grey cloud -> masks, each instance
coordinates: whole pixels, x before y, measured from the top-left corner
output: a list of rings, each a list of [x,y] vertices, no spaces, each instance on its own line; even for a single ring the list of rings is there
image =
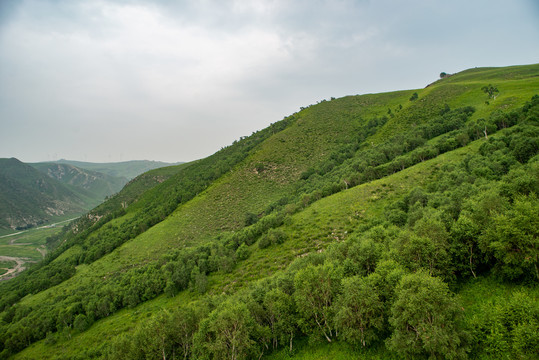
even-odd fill
[[[515,1],[510,9],[500,0],[470,2],[462,0],[452,2],[419,0],[406,2],[336,0],[199,1],[97,0],[34,0],[18,1],[0,0],[0,157],[18,156],[27,161],[37,161],[42,154],[57,154],[62,157],[101,161],[118,161],[114,154],[122,153],[123,158],[147,158],[172,161],[189,160],[206,155],[309,104],[333,96],[421,87],[434,80],[441,71],[452,72],[475,66],[505,65],[537,61],[539,49],[532,46],[538,37],[537,14],[530,10],[529,0]],[[504,22],[492,28],[492,20],[504,16]],[[499,52],[500,39],[508,51]]]

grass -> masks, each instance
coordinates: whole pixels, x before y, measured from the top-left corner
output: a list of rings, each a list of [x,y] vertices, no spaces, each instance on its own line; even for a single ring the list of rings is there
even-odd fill
[[[318,343],[314,345],[308,343],[307,339],[302,339],[296,342],[295,347],[291,353],[288,349],[282,349],[263,357],[263,359],[272,360],[324,360],[328,359],[339,360],[350,360],[354,359],[369,360],[384,360],[397,359],[394,354],[389,353],[383,346],[372,347],[364,350],[360,347],[353,347],[345,343],[340,342],[328,343]]]
[[[472,115],[472,119],[486,118],[496,110],[505,110],[521,106],[535,94],[539,92],[538,84],[539,64],[534,65],[497,68],[480,68],[467,70],[450,77],[440,80],[428,87],[423,89],[404,91],[401,97],[395,95],[392,102],[388,102],[388,107],[393,109],[393,116],[380,132],[371,137],[370,141],[377,143],[381,142],[393,132],[403,130],[408,126],[421,121],[421,117],[436,115],[446,102],[451,108],[467,106],[472,106],[476,108],[476,112]],[[490,83],[500,90],[495,99],[491,99],[480,89]],[[419,97],[416,101],[408,101],[413,92],[417,92]],[[399,103],[404,107],[397,112],[395,107]]]
[[[43,257],[40,252],[35,249],[46,244],[46,238],[60,232],[62,227],[54,227],[52,228],[32,229],[19,234],[0,238],[0,255],[18,257],[24,257],[28,258],[32,261],[40,261]]]
[[[0,261],[0,268],[8,268],[8,269],[15,266],[16,264],[16,262],[12,261]]]

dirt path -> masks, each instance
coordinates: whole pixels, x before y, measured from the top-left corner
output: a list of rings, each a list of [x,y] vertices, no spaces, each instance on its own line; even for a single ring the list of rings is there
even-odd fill
[[[48,225],[46,225],[35,228],[14,233],[0,236],[0,239],[3,238],[19,235],[31,230],[38,229],[43,229],[47,228],[56,227],[61,224],[63,224],[69,222],[78,218],[79,217],[74,217],[76,218],[73,218],[62,221]]]
[[[23,265],[31,259],[27,258],[16,257],[4,256],[0,256],[0,261],[12,261],[16,262],[16,263],[15,267],[7,269],[6,273],[2,275],[0,275],[0,281],[6,280],[10,279],[14,277],[20,272],[24,270],[25,268]]]
[[[21,238],[14,238],[10,240],[9,245],[19,245],[23,246],[27,245],[31,245],[31,243],[17,243],[15,242]]]
[[[44,258],[47,252],[45,246],[46,245],[41,245],[41,246],[36,248],[36,249],[42,256]]]
[[[9,234],[1,236],[0,235],[0,239],[3,238],[9,237],[21,234],[29,230],[24,230],[26,231],[22,231],[15,233]]]

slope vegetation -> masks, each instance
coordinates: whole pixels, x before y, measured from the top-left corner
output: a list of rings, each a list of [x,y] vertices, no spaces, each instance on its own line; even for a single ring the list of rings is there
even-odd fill
[[[343,357],[403,358],[533,357],[538,347],[533,339],[539,325],[537,258],[538,125],[539,99],[534,93],[539,87],[539,65],[492,69],[472,69],[436,82],[425,89],[346,97],[312,105],[202,160],[151,172],[138,178],[49,243],[58,245],[45,261],[2,286],[0,348],[3,355],[24,358],[258,358],[262,356],[286,358],[298,350],[300,358],[315,358],[317,351]],[[494,99],[481,89],[492,83],[500,92]]]

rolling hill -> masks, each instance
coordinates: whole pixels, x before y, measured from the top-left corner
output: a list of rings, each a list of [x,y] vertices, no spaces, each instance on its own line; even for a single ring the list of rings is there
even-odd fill
[[[535,358],[539,320],[538,222],[539,161],[539,64],[498,68],[475,68],[444,78],[423,89],[343,97],[313,104],[247,137],[242,138],[208,158],[145,173],[48,242],[52,251],[43,262],[0,286],[0,352],[4,358],[186,358],[367,358]],[[499,90],[495,97],[482,90],[491,84]]]

